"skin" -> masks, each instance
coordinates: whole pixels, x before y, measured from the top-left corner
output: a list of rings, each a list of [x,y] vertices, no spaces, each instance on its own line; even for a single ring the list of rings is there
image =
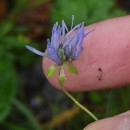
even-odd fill
[[[66,77],[65,86],[68,91],[87,91],[101,89],[105,89],[119,87],[123,86],[128,85],[130,84],[130,33],[130,16],[124,16],[126,17],[122,17],[110,19],[96,23],[86,27],[85,30],[88,31],[95,29],[95,31],[90,34],[86,37],[84,38],[83,45],[84,50],[82,52],[79,57],[76,61],[73,61],[73,65],[77,68],[79,74],[78,75],[70,74],[66,69],[65,71]],[[100,120],[95,122],[84,129],[85,130],[105,130],[112,130],[130,130],[130,112],[126,113],[118,116]],[[49,79],[49,82],[58,88],[60,88],[60,86],[58,80],[58,72],[59,74],[58,70],[55,76]],[[43,69],[46,76],[47,73],[47,67],[55,63],[47,59],[43,59]],[[121,125],[116,125],[119,124]]]

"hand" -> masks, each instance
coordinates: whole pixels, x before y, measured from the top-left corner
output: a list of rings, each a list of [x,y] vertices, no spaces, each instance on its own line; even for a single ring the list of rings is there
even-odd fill
[[[101,89],[112,88],[126,85],[130,84],[130,29],[130,16],[125,16],[127,17],[123,17],[111,19],[97,23],[94,24],[87,27],[86,26],[86,31],[88,31],[94,29],[95,31],[93,32],[84,39],[83,45],[84,49],[77,60],[73,62],[74,65],[77,69],[79,74],[77,75],[70,74],[67,70],[66,73],[65,71],[67,80],[65,82],[65,87],[70,91],[81,91],[97,89]],[[122,129],[129,130],[130,128],[130,112],[128,112],[121,115],[97,121],[96,122],[89,125],[85,130],[119,130],[124,130]],[[60,88],[60,85],[58,81],[58,73],[57,71],[57,75],[49,79],[50,82],[55,86],[59,88]],[[43,67],[45,75],[47,73],[47,69],[50,64],[53,62],[47,59],[43,59]]]

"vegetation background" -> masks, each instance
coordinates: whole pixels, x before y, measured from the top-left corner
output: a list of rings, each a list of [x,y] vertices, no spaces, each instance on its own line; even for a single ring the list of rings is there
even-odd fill
[[[75,24],[84,21],[86,25],[102,20],[109,18],[126,15],[130,13],[130,4],[129,0],[98,0],[100,1],[94,0],[0,0],[0,130],[70,130],[74,129],[77,130],[82,129],[88,124],[94,120],[87,115],[72,103],[64,94],[64,93],[56,89],[50,85],[43,74],[41,64],[41,57],[38,56],[31,53],[25,49],[25,45],[29,44],[35,47],[40,50],[44,51],[46,47],[46,39],[51,36],[51,29],[53,25],[56,21],[60,22],[63,18],[70,28],[72,14],[76,15],[75,16]],[[107,90],[77,93],[73,94],[79,101],[93,111],[98,118],[103,118],[114,115],[127,110],[130,108],[130,87],[119,88],[112,90]]]

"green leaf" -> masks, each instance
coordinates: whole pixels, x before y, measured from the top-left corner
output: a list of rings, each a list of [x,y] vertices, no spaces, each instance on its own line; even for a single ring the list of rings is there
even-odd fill
[[[49,78],[53,76],[55,74],[56,70],[56,66],[54,65],[53,65],[48,68],[48,72],[47,77]]]
[[[40,126],[36,119],[32,114],[30,111],[23,103],[16,99],[14,99],[13,102],[15,106],[19,109],[22,114],[24,114],[24,117],[25,115],[28,121],[32,127],[33,130],[41,130]]]
[[[68,66],[67,64],[67,69],[72,73],[74,74],[78,74],[78,72],[76,68],[69,64]]]
[[[2,55],[1,53],[0,57],[1,61],[0,68],[0,122],[4,120],[8,115],[10,111],[12,101],[15,95],[16,88],[18,80],[16,70],[15,72],[15,67],[13,65],[9,56],[7,55],[9,54],[4,54]]]

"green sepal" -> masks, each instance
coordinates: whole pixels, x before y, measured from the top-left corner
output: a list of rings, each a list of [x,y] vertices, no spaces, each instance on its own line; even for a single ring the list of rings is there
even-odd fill
[[[47,77],[49,78],[53,76],[54,74],[55,76],[56,69],[56,65],[53,65],[49,67],[48,70]]]
[[[59,81],[62,85],[63,83],[64,85],[65,77],[60,75],[59,77]]]
[[[76,68],[69,64],[68,63],[67,68],[72,74],[78,74],[78,72]]]
[[[62,65],[60,69],[59,82],[63,85],[66,78],[65,77],[64,69]]]

